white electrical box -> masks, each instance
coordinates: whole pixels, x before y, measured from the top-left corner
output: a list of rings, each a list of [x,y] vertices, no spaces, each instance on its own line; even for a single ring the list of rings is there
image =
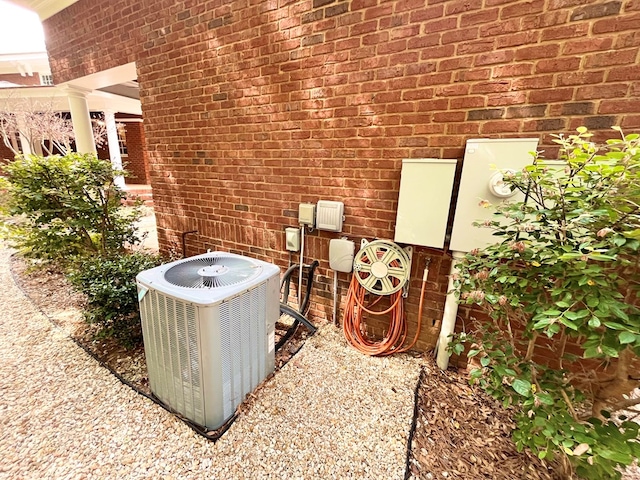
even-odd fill
[[[330,268],[335,271],[348,273],[352,271],[355,252],[355,245],[353,241],[345,239],[331,239],[329,246],[329,258]]]
[[[403,159],[394,241],[402,243],[439,248],[444,246],[446,232],[457,161],[453,159]]]
[[[285,230],[286,250],[293,252],[298,252],[300,249],[300,229],[296,227],[287,227]]]
[[[341,232],[342,230],[344,207],[344,203],[337,201],[331,201],[321,200],[317,202],[316,223],[316,229],[328,231],[337,232]]]
[[[492,230],[488,228],[474,227],[472,223],[492,219],[494,210],[480,205],[482,199],[494,204],[506,201],[521,201],[524,197],[521,192],[512,193],[502,182],[502,177],[496,173],[500,170],[520,171],[534,160],[531,154],[537,149],[538,138],[524,138],[522,139],[471,139],[467,141],[457,202],[450,246],[451,251],[469,252],[475,248],[482,248],[492,243],[496,243],[500,238],[492,236]]]
[[[315,214],[316,208],[315,204],[305,203],[300,203],[299,206],[299,223],[302,225],[313,227],[315,226]]]

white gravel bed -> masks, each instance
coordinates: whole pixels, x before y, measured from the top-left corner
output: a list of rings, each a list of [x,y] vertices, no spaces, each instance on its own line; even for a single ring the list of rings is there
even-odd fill
[[[405,355],[391,358],[369,358],[348,347],[339,331],[330,325],[323,326],[291,361],[256,392],[254,400],[217,443],[207,441],[157,405],[123,385],[44,318],[14,284],[9,271],[9,250],[0,244],[0,288],[2,301],[0,311],[0,478],[87,479],[123,478],[186,479],[336,478],[403,479],[407,441],[413,413],[414,389],[419,375],[420,361]]]

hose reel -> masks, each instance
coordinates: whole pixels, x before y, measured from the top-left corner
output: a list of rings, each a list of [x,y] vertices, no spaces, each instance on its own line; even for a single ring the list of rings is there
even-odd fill
[[[385,240],[376,240],[369,242],[363,239],[361,248],[354,258],[354,275],[359,284],[369,292],[378,295],[390,295],[399,291],[406,285],[409,279],[411,270],[411,251],[410,247],[406,250],[402,248],[393,242]]]
[[[413,341],[405,346],[408,331],[403,300],[407,293],[411,268],[412,247],[404,249],[391,241],[377,240],[370,242],[363,240],[360,251],[354,256],[353,273],[346,301],[343,331],[348,342],[362,353],[369,355],[388,355],[406,351],[415,344],[419,331],[419,326]],[[389,315],[389,326],[382,339],[373,339],[367,333],[364,315],[373,316]],[[372,308],[383,296],[388,296],[388,308]],[[370,294],[374,294],[378,298],[371,298]]]

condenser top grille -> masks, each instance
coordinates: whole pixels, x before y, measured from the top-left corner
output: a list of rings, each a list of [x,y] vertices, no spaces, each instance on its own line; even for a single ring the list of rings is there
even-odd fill
[[[260,275],[262,267],[245,258],[237,256],[212,255],[198,257],[181,261],[167,270],[164,275],[166,281],[177,286],[196,289],[225,287],[246,282]]]

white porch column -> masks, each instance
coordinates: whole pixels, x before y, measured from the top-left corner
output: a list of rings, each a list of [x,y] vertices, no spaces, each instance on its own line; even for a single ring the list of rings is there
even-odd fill
[[[119,170],[123,169],[117,130],[117,125],[115,119],[115,114],[113,111],[105,110],[104,114],[107,133],[107,139],[111,163],[114,169]],[[114,182],[118,187],[123,188],[125,184],[123,175],[114,177]]]
[[[96,154],[97,152],[94,140],[89,108],[86,96],[88,91],[75,88],[68,88],[67,92],[75,139],[76,149],[78,153],[91,153]]]

